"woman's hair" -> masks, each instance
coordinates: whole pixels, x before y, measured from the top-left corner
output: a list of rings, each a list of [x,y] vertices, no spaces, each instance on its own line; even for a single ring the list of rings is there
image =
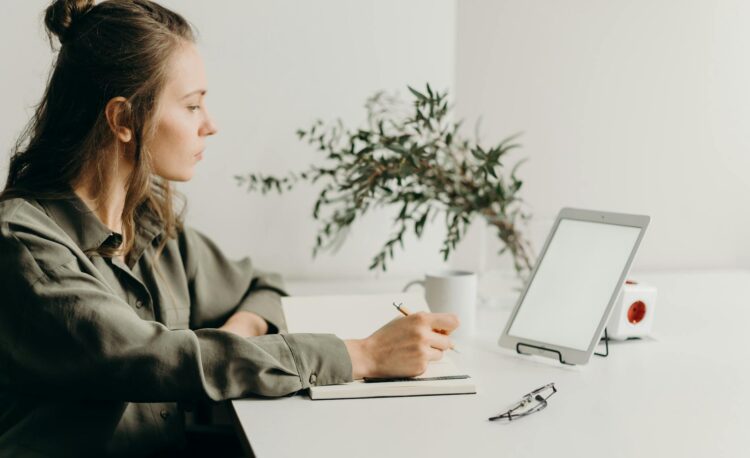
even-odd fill
[[[121,247],[99,249],[101,255],[127,254],[132,250],[137,212],[144,203],[160,217],[166,233],[159,252],[170,237],[175,237],[182,226],[182,216],[175,213],[173,205],[174,192],[169,182],[154,175],[150,152],[145,145],[154,132],[158,97],[165,86],[170,58],[182,44],[196,40],[190,24],[180,15],[149,0],[107,0],[95,5],[94,0],[56,0],[46,10],[44,19],[51,45],[56,36],[61,45],[44,94],[32,118],[16,144],[11,157],[7,183],[1,197],[62,198],[72,187],[85,181],[96,196],[97,204],[106,199],[109,181],[117,170],[120,153],[117,148],[119,144],[106,118],[105,107],[112,98],[120,96],[128,100],[120,121],[133,131],[134,168],[129,178],[122,219],[125,244]]]

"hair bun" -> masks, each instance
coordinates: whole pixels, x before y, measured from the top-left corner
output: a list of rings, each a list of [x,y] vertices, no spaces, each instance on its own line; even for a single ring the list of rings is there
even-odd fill
[[[57,36],[62,45],[69,39],[68,32],[72,25],[82,16],[95,6],[94,0],[56,0],[46,9],[45,16],[45,24],[49,33]]]

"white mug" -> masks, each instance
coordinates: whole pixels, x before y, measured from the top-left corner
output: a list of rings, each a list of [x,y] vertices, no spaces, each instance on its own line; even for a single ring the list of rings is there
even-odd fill
[[[404,287],[404,291],[416,284],[422,285],[425,290],[425,299],[432,312],[439,313],[451,313],[457,315],[460,325],[452,335],[459,337],[464,337],[473,335],[475,331],[478,279],[477,274],[469,271],[448,270],[425,274],[425,280],[417,280],[410,282]]]

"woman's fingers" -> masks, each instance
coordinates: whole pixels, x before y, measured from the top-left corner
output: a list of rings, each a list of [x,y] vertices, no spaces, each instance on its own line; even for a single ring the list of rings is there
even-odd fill
[[[446,335],[438,333],[433,331],[428,336],[427,341],[430,347],[442,351],[448,350],[453,347],[453,343],[451,338]]]
[[[356,374],[364,376],[386,377],[391,376],[413,376],[423,372],[429,362],[443,359],[443,352],[453,347],[453,342],[449,334],[459,326],[457,316],[450,314],[418,312],[405,317],[396,318],[365,339],[367,344],[362,346],[367,350],[364,360],[370,365],[369,370]],[[349,353],[356,353],[357,347]],[[357,356],[353,354],[352,361]]]
[[[428,361],[439,361],[443,356],[443,351],[430,347],[428,351]]]
[[[458,319],[456,315],[448,313],[431,313],[426,315],[433,329],[440,331],[441,330],[445,331],[449,334],[457,328],[458,328],[460,324]]]
[[[453,344],[449,334],[458,327],[458,320],[456,316],[452,314],[437,314],[420,312],[409,317],[414,319],[416,328],[426,344],[433,348],[444,351],[452,348]]]

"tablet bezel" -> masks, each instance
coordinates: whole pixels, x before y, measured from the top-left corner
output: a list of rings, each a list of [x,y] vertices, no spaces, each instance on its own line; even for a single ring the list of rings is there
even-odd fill
[[[630,271],[631,266],[650,221],[650,216],[596,211],[572,208],[563,208],[559,213],[542,249],[537,261],[511,314],[500,337],[498,345],[518,352],[519,345],[523,347],[523,354],[535,354],[556,359],[565,364],[586,364],[589,360],[599,342],[616,300],[623,286]],[[550,244],[557,231],[560,223],[565,219],[579,221],[609,224],[639,228],[640,232],[621,274],[618,282],[611,296],[589,345],[585,351],[525,338],[513,336],[508,333],[520,309]]]

